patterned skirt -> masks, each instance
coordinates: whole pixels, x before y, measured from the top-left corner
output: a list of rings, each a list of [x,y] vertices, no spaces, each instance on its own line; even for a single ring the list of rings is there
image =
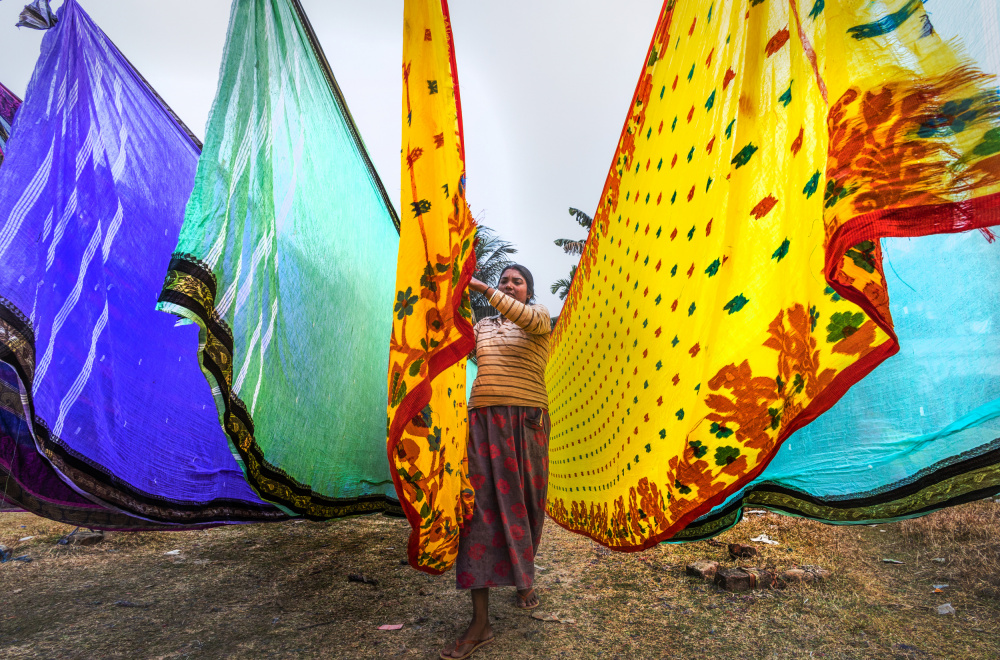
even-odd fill
[[[550,427],[548,412],[539,407],[493,406],[470,410],[470,435],[468,457],[471,482],[475,490],[475,506],[472,520],[465,523],[461,533],[456,571],[458,589],[466,589],[515,585],[519,590],[531,587],[534,580],[534,556],[540,542],[545,513],[548,472],[548,438]]]

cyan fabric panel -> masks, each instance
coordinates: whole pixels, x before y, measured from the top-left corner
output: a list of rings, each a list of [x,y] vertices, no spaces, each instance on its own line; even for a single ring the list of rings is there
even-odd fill
[[[887,521],[927,513],[944,506],[998,492],[996,460],[1000,450],[1000,285],[1000,242],[990,242],[982,231],[912,238],[882,239],[891,312],[902,349],[851,389],[832,409],[788,439],[759,478],[687,529],[676,540],[690,540],[715,533],[736,522],[740,503],[841,523]]]
[[[395,496],[385,452],[388,353],[398,238],[394,214],[300,4],[292,0],[234,0],[220,78],[194,187],[159,306],[197,323],[201,329],[201,360],[234,449],[240,452],[249,480],[264,497],[305,515],[321,519],[383,509]],[[182,355],[193,358],[200,343],[191,336]]]

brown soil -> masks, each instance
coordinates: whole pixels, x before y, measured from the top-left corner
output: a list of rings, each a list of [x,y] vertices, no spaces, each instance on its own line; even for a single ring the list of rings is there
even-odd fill
[[[718,540],[745,543],[762,532],[780,541],[780,546],[760,546],[761,556],[740,565],[814,565],[833,570],[833,578],[822,584],[743,594],[728,593],[684,574],[687,562],[706,557],[732,567],[725,548],[706,542],[678,546],[662,545],[638,554],[614,554],[549,522],[537,561],[542,606],[537,610],[575,623],[542,622],[514,608],[512,588],[493,591],[495,642],[478,652],[475,658],[867,658],[1000,658],[1000,504],[982,501],[895,525],[836,527],[770,514],[753,515]],[[430,658],[464,630],[469,611],[468,596],[455,590],[453,574],[433,578],[402,565],[408,529],[405,521],[376,516],[325,523],[300,522],[220,528],[200,532],[109,534],[105,542],[89,547],[55,545],[71,528],[20,512],[0,514],[0,541],[34,561],[0,564],[0,658],[376,658],[399,657]],[[938,615],[935,606],[948,602],[957,609],[956,615]],[[348,580],[355,573],[378,581],[377,586]],[[399,631],[379,631],[381,624],[404,624]],[[946,584],[942,593],[932,593],[932,584]],[[885,557],[902,561],[902,565],[882,563]]]

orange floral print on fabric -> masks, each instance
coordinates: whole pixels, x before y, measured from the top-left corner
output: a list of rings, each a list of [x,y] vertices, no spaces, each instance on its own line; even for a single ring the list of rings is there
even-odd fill
[[[471,512],[473,492],[468,479],[467,446],[468,421],[465,400],[465,357],[474,346],[467,286],[475,265],[475,224],[465,199],[465,172],[460,99],[446,0],[406,0],[404,13],[401,228],[390,352],[387,446],[396,491],[412,529],[407,550],[411,566],[436,575],[448,569],[457,557],[459,529]]]

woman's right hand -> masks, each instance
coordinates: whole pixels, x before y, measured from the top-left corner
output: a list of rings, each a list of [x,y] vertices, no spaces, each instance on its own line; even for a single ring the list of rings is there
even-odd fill
[[[477,292],[483,294],[485,294],[489,287],[486,284],[474,277],[472,277],[469,283],[469,289]]]

